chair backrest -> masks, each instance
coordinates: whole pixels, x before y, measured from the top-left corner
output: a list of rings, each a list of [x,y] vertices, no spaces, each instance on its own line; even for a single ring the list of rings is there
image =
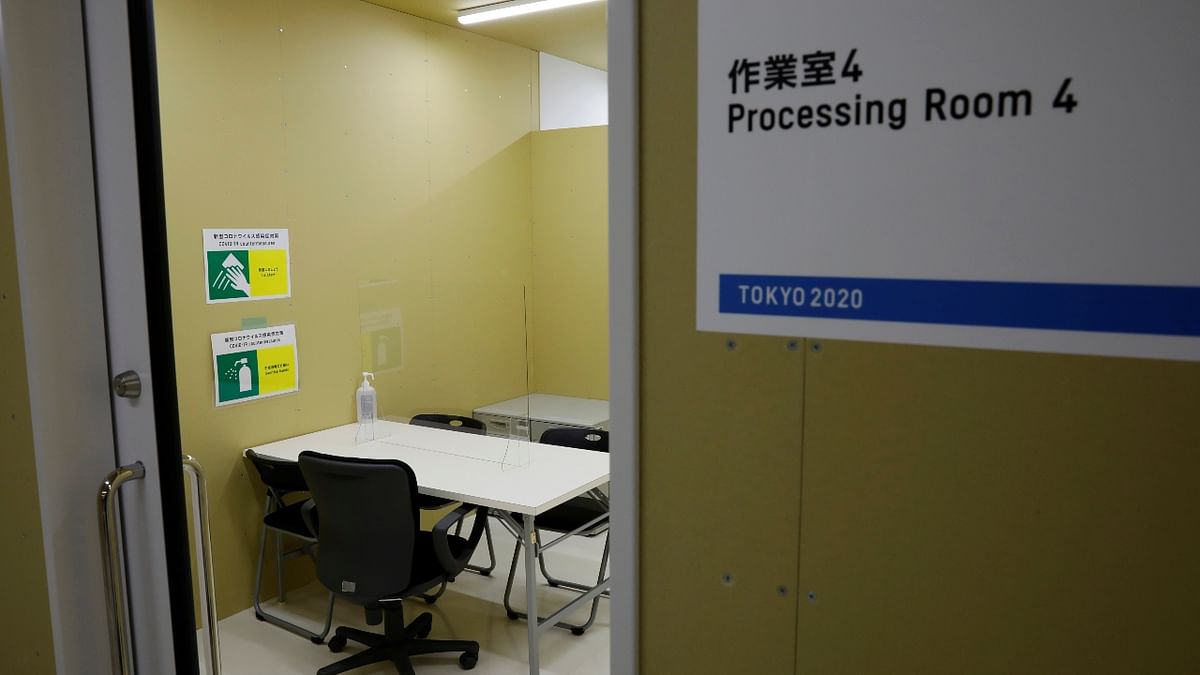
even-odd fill
[[[320,547],[317,563],[317,577],[329,590],[358,604],[367,605],[385,597],[397,595],[409,587],[419,522],[416,479],[411,467],[398,460],[379,460],[337,457],[305,450],[299,457],[299,464],[320,515]]]
[[[280,497],[287,493],[309,490],[297,462],[275,459],[262,456],[249,449],[245,454],[257,471],[260,478],[266,487],[273,491]]]
[[[550,428],[543,432],[539,440],[540,443],[556,445],[609,453],[609,436],[607,431],[598,429],[572,428]]]
[[[412,425],[447,429],[469,433],[486,434],[486,426],[483,421],[468,417],[455,415],[432,413],[422,413],[413,416],[410,421]]]

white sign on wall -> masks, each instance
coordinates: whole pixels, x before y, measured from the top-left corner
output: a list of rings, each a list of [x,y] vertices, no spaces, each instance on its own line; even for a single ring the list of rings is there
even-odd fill
[[[1200,4],[1179,0],[1142,4],[1108,0],[953,2],[943,1],[821,0],[804,2],[699,0],[697,325],[700,330],[1200,360],[1200,39]]]

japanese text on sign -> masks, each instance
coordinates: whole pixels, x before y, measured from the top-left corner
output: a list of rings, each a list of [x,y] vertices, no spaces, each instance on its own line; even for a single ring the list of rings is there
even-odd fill
[[[794,52],[780,52],[758,59],[736,58],[729,70],[730,94],[735,97],[756,92],[772,93],[770,104],[752,106],[735,100],[727,105],[727,131],[731,134],[775,131],[876,126],[893,130],[903,130],[909,122],[909,97],[873,98],[857,92],[850,98],[829,102],[802,104],[787,101],[775,102],[784,91],[836,85],[842,82],[858,83],[865,74],[858,60],[859,49],[855,47],[844,51],[841,59],[837,50],[814,51],[797,56]],[[926,123],[978,119],[1030,117],[1036,109],[1034,92],[1028,88],[1004,88],[993,91],[973,92],[951,92],[941,87],[927,87],[920,95],[921,117]],[[1071,89],[1072,77],[1063,79],[1050,107],[1069,114],[1079,105]]]

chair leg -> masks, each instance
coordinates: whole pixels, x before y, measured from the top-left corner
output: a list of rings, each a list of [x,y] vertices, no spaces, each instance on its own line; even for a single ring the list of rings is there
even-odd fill
[[[392,651],[382,647],[368,649],[317,670],[317,675],[334,675],[365,666],[387,660],[392,660]]]
[[[577,626],[570,626],[573,634],[580,635],[593,624],[596,618],[599,604],[602,596],[596,596],[593,600],[588,620],[584,624]],[[610,531],[605,534],[605,544],[596,583],[600,584],[604,579],[608,561],[610,548]]]
[[[538,561],[542,574],[547,580],[550,586],[554,587],[560,585],[557,579],[551,576],[547,569],[544,553],[539,553],[538,557]],[[535,528],[535,534],[539,542],[542,541],[541,529]]]
[[[495,568],[497,563],[489,520],[485,520],[484,526],[484,530],[489,556],[489,565],[485,567],[471,565],[467,565],[466,569],[488,577]],[[484,518],[490,518],[485,511]],[[463,523],[460,519],[459,526]]]
[[[429,612],[422,613],[408,625],[404,625],[404,610],[402,602],[383,609],[383,635],[346,626],[337,627],[335,638],[330,640],[330,650],[337,652],[343,649],[348,639],[369,646],[366,650],[320,669],[317,675],[333,675],[374,663],[389,661],[396,667],[401,675],[414,673],[409,656],[449,652],[463,652],[459,666],[468,669],[473,668],[478,660],[479,645],[476,641],[454,640],[429,640],[417,637],[430,633],[433,617]]]
[[[452,652],[462,652],[478,654],[479,648],[478,642],[458,640],[430,640],[422,639],[414,641],[408,649],[408,654],[413,655]]]
[[[449,579],[443,581],[436,593],[419,595],[419,597],[427,603],[432,604],[446,592]]]
[[[589,616],[586,622],[579,624],[572,624],[565,622],[558,622],[556,626],[569,629],[575,636],[583,635],[586,630],[593,625],[597,615],[599,602],[602,596],[597,596],[592,600]],[[607,568],[610,546],[610,531],[605,534],[605,545],[601,560],[596,582],[597,586],[603,580]],[[538,557],[543,557],[540,551]]]
[[[585,592],[591,590],[592,586],[585,584],[556,577],[553,576],[548,569],[547,557],[544,554],[539,556],[539,562],[542,572],[551,587],[562,587],[567,589]],[[610,593],[606,591],[599,597],[610,597]],[[608,543],[606,538],[606,545],[605,550],[608,551]]]
[[[277,532],[275,538],[275,548],[277,571],[277,585],[278,591],[277,596],[280,602],[286,601],[286,586],[284,574],[283,534]]]
[[[524,545],[520,538],[517,538],[509,574],[503,599],[503,603],[508,617],[515,620],[526,615],[516,611],[512,606],[510,598],[518,563],[520,553]],[[526,583],[531,583],[528,579]]]
[[[330,592],[328,610],[323,629],[319,634],[274,615],[268,613],[262,608],[260,598],[262,591],[262,576],[265,565],[265,552],[268,533],[267,528],[263,527],[260,537],[252,604],[254,608],[256,618],[306,638],[316,644],[321,644],[329,633],[331,627],[334,603],[334,594]],[[263,516],[270,512],[271,502],[269,497]]]
[[[402,642],[385,642],[317,670],[317,675],[333,675],[383,661],[391,661],[401,675],[416,675],[409,657],[435,653],[462,652],[466,658],[470,659],[472,668],[478,657],[479,647],[478,642],[457,640],[428,640],[420,639]]]
[[[509,619],[528,618],[528,614],[517,611],[512,607],[510,597],[520,552],[525,546],[518,540],[509,574],[504,597],[504,605]],[[575,635],[582,635],[595,621],[601,596],[597,596],[592,600],[590,613],[587,621],[581,624],[573,624],[561,621],[554,624],[558,627],[569,629]],[[602,555],[596,584],[602,583],[606,571],[610,549],[610,531],[605,534],[605,546]],[[563,582],[560,579],[559,584],[569,588],[578,586],[580,590],[590,590],[590,588],[574,582]],[[545,573],[543,552],[539,549],[536,556],[544,563],[542,569]],[[531,582],[528,578],[525,583],[536,583],[536,579]],[[540,542],[540,533],[537,538]]]
[[[335,632],[335,636],[348,640],[352,640],[368,647],[377,647],[386,644],[386,639],[384,635],[356,628],[345,626],[341,626]]]
[[[330,591],[329,596],[328,607],[326,619],[321,633],[316,635],[309,636],[309,639],[316,644],[321,644],[330,631],[331,628],[335,601],[335,594]]]

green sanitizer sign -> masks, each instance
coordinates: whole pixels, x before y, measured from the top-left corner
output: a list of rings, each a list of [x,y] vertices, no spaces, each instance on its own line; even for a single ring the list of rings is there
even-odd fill
[[[213,362],[215,405],[221,406],[295,392],[299,388],[297,351],[294,325],[288,324],[211,335]]]
[[[259,396],[259,391],[257,350],[235,352],[217,356],[217,375],[218,399],[223,402],[227,402]]]

